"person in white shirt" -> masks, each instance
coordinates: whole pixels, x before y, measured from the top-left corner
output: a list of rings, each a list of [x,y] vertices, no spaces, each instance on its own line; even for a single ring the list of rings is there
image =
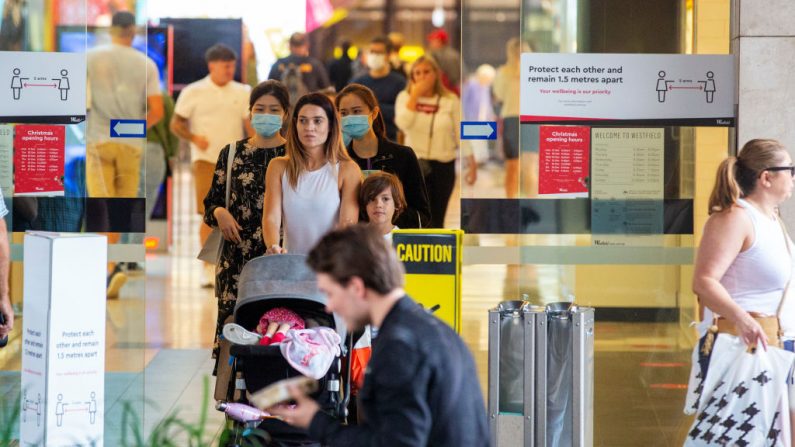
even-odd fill
[[[178,98],[170,126],[172,132],[184,139],[190,141],[196,197],[197,214],[204,215],[203,201],[210,188],[218,156],[222,148],[233,142],[241,140],[247,135],[254,136],[254,132],[249,122],[249,102],[250,86],[234,81],[237,55],[231,48],[221,44],[217,44],[207,50],[205,57],[208,67],[208,76],[185,87]],[[214,287],[214,266],[206,263],[201,286],[209,288]],[[200,243],[204,244],[212,230],[206,224],[200,223]]]
[[[709,199],[709,218],[706,222],[695,262],[692,288],[705,308],[699,332],[704,337],[700,343],[701,357],[706,356],[702,349],[715,336],[729,335],[736,337],[749,347],[762,346],[766,351],[769,344],[790,351],[795,350],[792,342],[795,338],[795,308],[792,297],[787,297],[787,290],[791,285],[795,261],[793,244],[779,216],[779,207],[791,197],[795,183],[795,167],[787,149],[778,141],[767,139],[755,139],[747,142],[735,157],[729,157],[719,165],[715,185]],[[788,381],[790,420],[795,423],[795,384]],[[760,411],[778,412],[777,402],[760,402]],[[699,358],[701,377],[707,377],[710,359]],[[791,424],[791,430],[795,433],[795,424]]]
[[[320,93],[310,93],[300,98],[293,109],[287,139],[285,156],[275,158],[268,166],[265,179],[266,187],[262,227],[268,254],[279,254],[283,253],[306,254],[323,235],[333,229],[357,223],[359,218],[358,195],[362,174],[357,164],[351,160],[342,142],[340,123],[333,102],[326,96]],[[280,242],[280,228],[284,230],[283,246]]]
[[[146,119],[147,129],[155,125],[164,117],[164,107],[160,89],[158,72],[155,63],[144,54],[131,46],[136,33],[135,17],[131,12],[122,11],[114,14],[110,31],[112,42],[108,45],[98,46],[87,53],[88,114],[86,128],[86,186],[89,197],[137,197],[141,172],[141,159],[146,138],[111,138],[110,119]],[[107,296],[111,298],[116,298],[127,277],[115,265],[110,263]],[[111,244],[119,241],[119,233],[110,233],[107,240]],[[114,231],[113,224],[112,220],[110,231]],[[109,219],[113,219],[112,212]]]
[[[455,161],[459,144],[460,120],[460,106],[458,97],[443,87],[441,80],[441,72],[436,62],[431,57],[423,56],[415,61],[411,69],[409,82],[406,89],[397,96],[395,107],[395,124],[405,133],[405,145],[413,148],[418,158],[429,196],[431,211],[431,228],[443,228],[446,211],[455,185]],[[467,162],[466,180],[470,185],[475,182],[477,175],[477,167],[471,151],[465,155]]]
[[[10,299],[8,283],[8,278],[10,262],[10,252],[5,217],[8,213],[2,194],[2,190],[0,190],[0,311],[4,319],[4,323],[0,325],[0,339],[6,337],[13,330],[14,314]]]

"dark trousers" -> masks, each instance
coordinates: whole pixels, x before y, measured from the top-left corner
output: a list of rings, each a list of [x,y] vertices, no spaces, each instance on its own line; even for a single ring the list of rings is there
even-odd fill
[[[430,209],[431,213],[430,228],[444,228],[444,220],[450,197],[454,188],[456,176],[455,171],[455,161],[445,162],[430,160],[422,160],[429,165],[429,172],[423,173],[426,186],[428,192]]]

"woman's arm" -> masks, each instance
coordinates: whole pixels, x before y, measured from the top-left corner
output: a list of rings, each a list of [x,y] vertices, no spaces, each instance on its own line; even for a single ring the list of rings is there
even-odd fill
[[[740,252],[749,248],[753,243],[753,226],[748,216],[741,210],[733,208],[727,211],[714,214],[708,219],[697,255],[693,281],[693,289],[705,306],[735,324],[738,332],[747,345],[755,346],[760,339],[766,348],[768,340],[761,327],[753,318],[734,301],[720,281],[724,274]]]
[[[362,176],[361,171],[355,162],[348,160],[340,164],[340,178],[341,182],[340,189],[340,207],[338,227],[340,228],[357,223],[359,215],[358,197]]]
[[[204,223],[211,227],[219,226],[215,213],[216,208],[220,207],[225,208],[226,192],[226,185],[227,163],[230,148],[227,146],[222,149],[217,160],[210,188],[203,201],[205,212],[203,217]]]
[[[265,192],[262,226],[263,230],[263,237],[268,253],[282,253],[286,252],[279,244],[279,232],[282,221],[282,201],[283,195],[281,181],[286,165],[286,158],[282,157],[277,157],[271,161],[267,168],[265,181],[266,185]]]

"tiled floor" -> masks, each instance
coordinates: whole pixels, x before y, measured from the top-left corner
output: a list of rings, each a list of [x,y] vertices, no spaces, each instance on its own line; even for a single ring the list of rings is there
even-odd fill
[[[176,177],[174,243],[170,255],[149,255],[146,260],[146,275],[132,276],[122,292],[121,299],[107,303],[106,445],[120,445],[123,402],[129,402],[143,419],[136,429],[146,434],[166,415],[176,411],[189,422],[198,420],[202,407],[203,388],[212,368],[209,354],[215,322],[215,303],[212,292],[199,287],[200,264],[194,257],[199,248],[196,233],[199,217],[190,211],[193,205],[189,177],[183,168]],[[689,422],[681,413],[689,364],[689,352],[680,349],[678,325],[673,323],[598,323],[596,327],[594,445],[607,447],[680,445]],[[488,342],[487,310],[504,299],[515,299],[525,292],[547,303],[561,295],[560,278],[567,273],[557,266],[524,267],[497,265],[466,265],[463,270],[463,336],[475,357],[481,384],[486,390]],[[17,400],[19,389],[19,332],[22,326],[20,320],[8,348],[0,351],[0,395],[6,409]],[[206,435],[208,439],[217,436],[223,425],[221,415],[210,407]],[[484,172],[478,182],[492,195],[498,195],[499,183]],[[504,244],[512,238],[468,237],[467,244]],[[459,209],[454,198],[448,217],[448,224],[456,226]]]

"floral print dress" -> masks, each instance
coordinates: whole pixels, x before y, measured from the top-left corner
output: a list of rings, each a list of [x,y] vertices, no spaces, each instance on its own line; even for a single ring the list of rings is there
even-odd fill
[[[265,181],[265,173],[268,165],[272,159],[285,154],[284,145],[273,148],[258,148],[253,146],[246,140],[237,141],[231,172],[230,199],[228,210],[242,228],[240,232],[241,242],[237,244],[225,241],[216,274],[215,294],[218,301],[218,317],[212,357],[218,359],[220,337],[224,321],[233,313],[238,291],[238,279],[244,265],[251,259],[265,254],[266,249],[262,233],[262,219],[264,203]],[[213,213],[216,208],[225,206],[226,178],[229,145],[221,151],[217,162],[211,188],[204,200],[205,211],[204,222],[211,227],[217,227],[218,223]]]

